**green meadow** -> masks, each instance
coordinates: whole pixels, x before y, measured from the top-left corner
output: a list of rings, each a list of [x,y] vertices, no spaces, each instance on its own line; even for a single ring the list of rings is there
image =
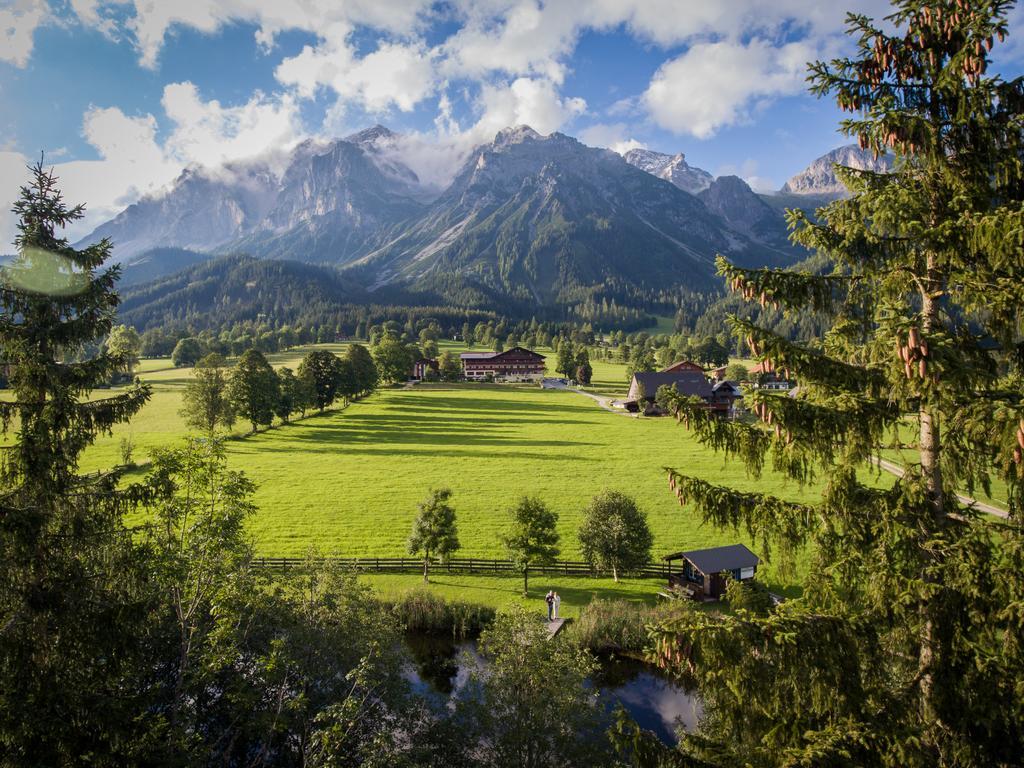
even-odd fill
[[[743,534],[704,527],[691,509],[681,509],[668,489],[663,468],[667,466],[741,489],[773,492],[795,500],[813,501],[818,492],[769,473],[758,480],[701,446],[671,419],[639,419],[606,411],[589,398],[571,391],[542,390],[538,387],[477,384],[437,384],[384,390],[349,406],[229,442],[230,464],[256,480],[259,511],[250,524],[260,554],[302,556],[312,547],[325,554],[402,556],[417,503],[434,487],[447,486],[453,489],[463,555],[503,557],[499,535],[506,525],[508,507],[521,495],[539,496],[558,513],[564,558],[579,558],[576,535],[587,500],[606,487],[632,494],[647,512],[655,537],[655,554],[747,540]],[[82,469],[92,471],[119,463],[121,438],[131,438],[135,461],[144,462],[153,448],[181,443],[187,434],[178,415],[182,389],[192,371],[170,367],[166,361],[146,360],[139,373],[153,388],[153,399],[131,423],[102,438],[86,453]],[[602,362],[598,369],[610,387],[616,377],[625,391],[624,366]],[[296,365],[308,348],[272,356],[275,365]],[[339,352],[344,345],[324,345]]]

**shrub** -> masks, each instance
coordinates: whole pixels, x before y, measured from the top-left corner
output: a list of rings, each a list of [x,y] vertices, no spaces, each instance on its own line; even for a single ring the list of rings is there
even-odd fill
[[[405,631],[432,634],[449,634],[457,640],[475,636],[492,623],[495,616],[494,609],[486,606],[460,601],[449,601],[424,588],[407,591],[391,604],[391,609]]]
[[[766,615],[770,612],[772,605],[772,599],[766,586],[760,582],[753,579],[745,581],[737,581],[730,578],[727,583],[725,598],[727,603],[732,610],[745,610],[758,615]]]
[[[578,619],[569,626],[569,634],[579,645],[596,653],[641,653],[647,642],[646,625],[652,621],[656,612],[655,608],[642,604],[618,600],[595,599],[583,608]]]

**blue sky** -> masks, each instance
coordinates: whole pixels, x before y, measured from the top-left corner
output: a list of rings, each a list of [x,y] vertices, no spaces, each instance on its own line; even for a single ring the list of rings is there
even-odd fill
[[[214,166],[252,156],[278,154],[303,138],[340,136],[378,122],[409,135],[409,160],[424,177],[443,185],[471,149],[508,124],[528,123],[543,133],[560,130],[591,144],[623,151],[634,146],[687,154],[688,162],[717,174],[738,173],[759,190],[775,189],[816,157],[845,141],[837,132],[838,110],[805,94],[805,62],[849,50],[842,26],[846,8],[880,17],[890,9],[884,0],[848,0],[846,4],[803,0],[251,0],[0,0],[0,204],[13,200],[25,161],[43,151],[56,166],[70,198],[89,202],[90,216],[78,229],[83,232],[145,194],[164,189],[187,164]],[[1016,34],[996,59],[1005,76],[1020,73]],[[10,242],[12,219],[0,215],[0,239]],[[1010,30],[1021,26],[1015,9]]]

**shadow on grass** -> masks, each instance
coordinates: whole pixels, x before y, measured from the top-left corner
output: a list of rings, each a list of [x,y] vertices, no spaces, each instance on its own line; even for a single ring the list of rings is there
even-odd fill
[[[521,401],[507,401],[490,398],[441,396],[435,395],[402,395],[400,406],[397,402],[391,407],[407,410],[419,409],[429,411],[445,410],[450,411],[470,411],[475,413],[507,415],[513,413],[520,413],[526,415],[543,412],[590,411],[592,406],[585,404],[577,404],[566,401],[555,404],[535,402],[525,403]]]

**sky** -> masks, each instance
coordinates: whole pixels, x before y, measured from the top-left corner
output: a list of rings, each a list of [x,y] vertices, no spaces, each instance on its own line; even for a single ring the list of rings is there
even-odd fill
[[[738,174],[759,191],[774,190],[820,155],[847,142],[836,130],[841,116],[832,103],[806,94],[806,63],[850,52],[851,42],[844,32],[846,10],[881,18],[891,10],[884,0],[379,0],[0,0],[0,253],[11,250],[15,221],[8,211],[29,163],[41,155],[55,168],[69,202],[86,202],[88,216],[68,233],[79,237],[144,195],[166,189],[187,165],[215,167],[252,157],[278,158],[302,139],[341,137],[379,122],[405,135],[409,162],[426,181],[442,185],[453,176],[473,146],[491,140],[502,127],[526,123],[542,133],[562,131],[588,144],[622,152],[634,147],[685,154],[689,163],[717,175]],[[998,72],[1014,77],[1022,70],[1024,13],[1013,9],[1008,43],[994,52]]]

